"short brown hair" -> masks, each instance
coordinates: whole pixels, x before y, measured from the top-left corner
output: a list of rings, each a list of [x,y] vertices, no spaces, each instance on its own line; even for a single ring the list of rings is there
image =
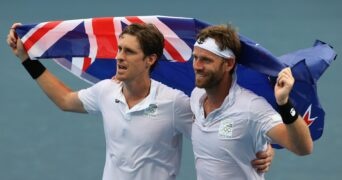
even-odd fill
[[[209,37],[215,39],[215,41],[221,50],[227,49],[228,48],[233,51],[236,57],[236,62],[241,52],[241,46],[239,36],[236,30],[231,24],[226,24],[228,25],[220,25],[210,26],[205,28],[201,30],[197,36],[197,40],[199,41],[203,41],[207,38]]]
[[[125,28],[122,32],[119,37],[121,37],[125,34],[130,34],[128,35],[136,36],[138,40],[143,52],[145,56],[156,54],[158,59],[162,56],[163,52],[164,44],[164,37],[162,33],[152,24],[148,24],[142,23],[143,24],[133,23]]]

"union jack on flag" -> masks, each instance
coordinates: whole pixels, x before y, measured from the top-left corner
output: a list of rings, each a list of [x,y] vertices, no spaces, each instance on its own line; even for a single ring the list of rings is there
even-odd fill
[[[162,32],[165,37],[164,51],[162,57],[153,71],[151,77],[171,87],[179,89],[189,95],[194,87],[194,76],[192,66],[192,51],[196,35],[199,31],[210,24],[192,18],[161,16],[129,16],[125,17],[110,17],[60,21],[55,21],[23,25],[15,30],[24,44],[31,59],[46,59],[53,58],[55,62],[82,79],[90,83],[95,83],[100,80],[111,78],[116,72],[116,58],[118,37],[124,28],[131,23],[152,23]],[[313,47],[296,51],[276,58],[266,49],[259,44],[240,34],[240,39],[242,46],[242,52],[237,69],[238,84],[251,90],[257,94],[264,97],[277,110],[273,90],[274,80],[280,70],[287,66],[291,67],[296,82],[290,95],[295,108],[303,117],[310,128],[312,137],[315,141],[322,135],[324,123],[324,111],[320,104],[317,94],[316,82],[336,57],[335,51],[327,44],[317,40]]]
[[[23,26],[17,30],[18,34],[23,33],[22,40],[29,55],[32,59],[53,58],[60,64],[68,69],[76,75],[89,82],[94,83],[102,79],[109,78],[114,75],[116,70],[115,61],[110,61],[115,59],[117,51],[117,44],[118,38],[123,28],[132,23],[153,23],[164,33],[165,39],[165,46],[161,64],[165,63],[176,62],[171,64],[178,66],[177,63],[183,63],[191,60],[192,50],[192,45],[194,44],[197,31],[195,31],[196,20],[189,18],[178,18],[150,16],[139,17],[137,16],[131,16],[129,17],[113,17],[97,18],[63,21],[55,21]],[[198,30],[208,25],[198,21]],[[184,84],[181,82],[173,81],[173,83],[180,84]],[[180,19],[182,19],[182,23],[178,23]],[[166,73],[162,72],[159,76]],[[189,93],[192,89],[188,88]],[[178,24],[177,28],[174,24]],[[192,23],[192,26],[187,26]]]

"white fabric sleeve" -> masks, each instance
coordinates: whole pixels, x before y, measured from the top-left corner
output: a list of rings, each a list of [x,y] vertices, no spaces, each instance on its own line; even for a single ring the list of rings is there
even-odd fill
[[[196,115],[200,114],[200,108],[199,110],[200,104],[199,106],[201,97],[205,94],[205,90],[203,89],[202,89],[195,87],[192,92],[190,97],[190,101],[191,111],[192,111],[194,115],[193,118],[194,116],[194,121],[196,121]]]
[[[186,137],[190,139],[191,135],[192,121],[193,114],[191,110],[190,105],[189,97],[182,92],[180,92],[176,94],[174,105],[174,121],[175,127],[177,131],[182,133]]]
[[[93,114],[98,113],[100,110],[99,101],[101,93],[102,88],[104,84],[104,81],[101,81],[88,88],[80,90],[78,93],[79,98],[83,104],[84,107],[87,112]]]
[[[281,117],[265,99],[261,97],[256,97],[251,100],[249,108],[250,112],[249,118],[252,124],[251,123],[252,131],[252,135],[256,135],[254,137],[255,147],[257,152],[265,149],[265,144],[270,143],[272,143],[272,139],[267,136],[267,132],[272,128],[281,123],[282,123]]]

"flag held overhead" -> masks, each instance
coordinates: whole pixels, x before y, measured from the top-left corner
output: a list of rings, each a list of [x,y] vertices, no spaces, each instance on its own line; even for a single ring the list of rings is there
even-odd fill
[[[192,51],[196,36],[199,31],[210,24],[192,18],[161,16],[129,16],[125,17],[110,17],[60,21],[43,22],[43,23],[23,25],[15,30],[21,39],[31,59],[42,59],[53,58],[55,62],[82,79],[90,83],[95,83],[100,80],[111,78],[116,74],[116,58],[118,36],[126,26],[132,23],[152,23],[165,35],[165,41],[163,55],[150,76],[155,79],[171,87],[179,89],[189,95],[194,87],[194,75],[192,67]],[[303,117],[310,129],[313,140],[320,139],[323,132],[325,113],[318,100],[316,82],[337,56],[332,47],[320,41],[316,41],[313,47],[292,52],[276,58],[265,47],[240,34],[240,39],[242,46],[242,52],[237,70],[238,78],[238,83],[242,86],[251,90],[257,94],[264,97],[273,107],[277,108],[275,101],[273,89],[273,81],[279,71],[285,67],[291,67],[296,82],[290,95],[291,100],[297,110]]]

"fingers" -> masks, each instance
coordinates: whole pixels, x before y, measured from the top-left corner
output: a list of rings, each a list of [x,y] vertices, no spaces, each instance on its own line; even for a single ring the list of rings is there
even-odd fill
[[[266,151],[261,151],[256,154],[256,159],[251,162],[252,165],[255,170],[259,173],[264,173],[268,171],[272,162],[274,155],[274,149],[270,146],[272,145],[268,145],[268,149],[267,147]]]
[[[22,25],[21,23],[14,23],[11,27],[8,34],[7,38],[7,42],[10,47],[11,47],[13,52],[17,57],[23,61],[27,59],[28,57],[28,55],[23,45],[22,41],[18,37],[15,31],[15,29]]]
[[[15,31],[16,28],[22,25],[21,23],[14,23],[11,27],[9,31],[9,33],[7,37],[7,42],[9,46],[13,49],[16,49],[17,47],[17,43],[18,39],[17,35]]]
[[[286,84],[288,84],[292,86],[294,82],[294,78],[293,78],[291,69],[288,67],[286,68],[283,69],[283,70],[279,72],[277,80],[277,85],[281,86],[281,87],[285,85]]]
[[[9,46],[13,49],[16,48],[17,38],[14,33],[14,29],[10,29],[10,31],[7,37],[7,42]]]
[[[281,74],[286,74],[291,75],[291,73],[292,73],[290,68],[288,67],[287,67],[283,69],[278,73]]]
[[[290,68],[284,68],[278,75],[277,82],[275,86],[275,94],[276,100],[278,105],[281,105],[287,102],[288,101],[288,97],[293,87],[294,83],[294,79]]]
[[[266,158],[258,159],[253,160],[252,163],[252,167],[259,173],[264,173],[268,171],[270,167],[272,158],[269,158],[267,155]]]
[[[270,165],[265,165],[263,166],[258,168],[255,170],[259,173],[265,173],[269,171],[270,167]]]
[[[256,158],[258,158],[254,160],[253,159],[252,164],[259,166],[258,165],[270,164],[273,158],[273,155],[272,155],[265,151],[261,151],[263,152],[259,152],[258,151],[257,156]]]
[[[257,153],[256,156],[258,159],[265,159],[269,156],[271,155],[266,151],[261,151]]]
[[[270,166],[271,162],[269,158],[265,159],[256,159],[252,161],[252,165],[255,170],[259,173],[264,173],[268,171]]]
[[[14,23],[11,27],[11,29],[15,29],[23,24],[19,23]]]
[[[120,80],[117,79],[115,75],[110,79],[112,80],[116,82],[116,83],[120,83]]]

